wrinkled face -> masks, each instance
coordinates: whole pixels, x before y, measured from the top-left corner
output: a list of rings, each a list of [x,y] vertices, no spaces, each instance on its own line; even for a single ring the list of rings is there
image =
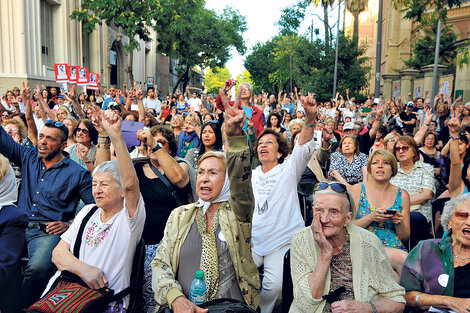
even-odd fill
[[[92,183],[92,193],[95,200],[96,205],[104,210],[110,210],[122,207],[124,195],[120,188],[118,183],[113,177],[113,176],[107,173],[102,172],[94,175]]]
[[[62,142],[62,138],[60,136],[61,132],[58,128],[50,127],[45,126],[41,131],[38,140],[38,155],[39,157],[48,161],[52,159],[57,155],[62,152],[66,145],[66,141]]]
[[[67,112],[61,109],[58,109],[56,113],[57,113],[57,119],[58,121],[63,122],[63,121],[67,116]]]
[[[213,147],[216,141],[216,136],[214,131],[211,126],[208,125],[203,129],[202,134],[202,138],[201,138],[204,145],[204,146],[209,147]]]
[[[300,125],[296,123],[296,124],[293,125],[291,129],[291,133],[294,133],[302,128],[301,127]]]
[[[412,148],[404,142],[400,141],[396,143],[395,148],[395,152],[398,162],[403,162],[412,160],[414,157],[414,152]]]
[[[278,158],[283,155],[279,152],[279,147],[276,136],[272,134],[267,134],[260,138],[257,148],[257,154],[259,161],[263,164],[267,162],[277,162]]]
[[[190,118],[186,118],[185,123],[185,131],[188,133],[194,132],[195,130],[195,129]]]
[[[435,136],[433,134],[429,134],[425,139],[425,143],[426,147],[433,147],[435,144]]]
[[[197,179],[197,194],[199,197],[201,199],[209,202],[215,200],[219,195],[224,185],[225,179],[225,168],[224,163],[221,159],[214,157],[210,157],[203,160],[200,164],[198,168]]]
[[[251,92],[249,86],[245,84],[241,84],[243,85],[239,86],[239,90],[241,91],[241,99],[247,99],[251,98]]]
[[[74,129],[72,121],[69,119],[64,119],[63,124],[67,127],[69,134],[73,134]]]
[[[344,154],[350,154],[354,153],[356,148],[355,143],[355,141],[351,138],[347,137],[349,138],[345,138],[343,142],[341,147],[343,155]]]
[[[89,143],[91,139],[90,137],[89,130],[86,125],[83,122],[79,124],[76,130],[76,139],[77,143]]]
[[[370,169],[370,174],[372,178],[378,181],[389,181],[392,176],[392,167],[390,163],[382,158],[382,156],[378,155],[377,155],[372,159]]]
[[[5,124],[4,130],[13,138],[15,138],[15,136],[19,135],[22,140],[21,133],[19,127],[15,124],[7,124],[6,126]]]
[[[449,226],[451,227],[452,231],[452,242],[463,245],[468,247],[470,244],[470,202],[466,201],[465,202],[458,204],[449,222]]]
[[[345,228],[350,222],[352,218],[352,213],[344,207],[344,196],[339,194],[323,194],[319,195],[315,198],[315,202],[313,210],[314,214],[319,214],[321,224],[325,237],[329,238],[337,236],[342,234],[345,232]]]

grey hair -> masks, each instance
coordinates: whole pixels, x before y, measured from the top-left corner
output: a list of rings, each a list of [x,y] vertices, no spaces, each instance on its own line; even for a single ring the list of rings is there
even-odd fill
[[[92,177],[93,176],[100,173],[105,173],[110,175],[115,179],[118,184],[120,189],[122,189],[121,181],[118,167],[118,163],[117,160],[107,161],[106,161],[98,165],[93,171]]]
[[[240,82],[239,89],[242,87],[240,86],[247,85],[251,93],[253,93],[253,89],[252,85],[248,82],[242,82],[241,84]]]
[[[323,190],[314,192],[312,196],[312,200],[313,206],[315,206],[317,198],[318,198],[323,195],[327,195],[329,194],[339,196],[343,199],[344,199],[343,204],[343,208],[347,208],[349,212],[353,212],[355,207],[354,199],[348,188],[345,193],[339,193],[331,189],[331,186],[327,188]],[[337,183],[339,182],[333,181],[327,182],[329,183]]]
[[[441,224],[444,230],[445,230],[448,234],[451,230],[449,226],[449,222],[451,218],[455,211],[456,207],[460,204],[464,202],[470,202],[470,193],[466,193],[458,196],[445,203],[441,217]]]
[[[302,129],[305,123],[302,119],[294,119],[290,121],[288,126],[289,130],[292,130],[292,127],[295,125],[299,125]]]

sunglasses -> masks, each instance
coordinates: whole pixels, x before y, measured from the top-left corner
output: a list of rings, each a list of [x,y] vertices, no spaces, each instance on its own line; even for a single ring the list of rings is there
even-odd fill
[[[52,120],[53,119],[48,119],[45,123],[44,125],[47,127],[57,128],[60,129],[68,136],[68,130],[66,126],[61,122]]]
[[[4,129],[7,133],[10,132],[15,133],[19,132],[19,129],[18,128],[14,128],[4,127]]]
[[[320,182],[322,183],[317,183],[314,187],[313,192],[321,191],[327,189],[329,186],[334,191],[341,194],[345,194],[348,200],[350,207],[353,203],[350,197],[348,191],[347,193],[347,188],[344,184],[340,183],[332,183]]]
[[[411,148],[408,146],[402,146],[400,147],[395,147],[395,151],[398,152],[402,152],[400,151],[406,152]]]
[[[89,130],[87,129],[77,127],[76,130],[77,134],[79,132],[81,132],[86,135],[87,134],[89,134]]]
[[[469,216],[469,212],[465,211],[455,211],[454,215],[456,215],[454,216],[460,220],[467,220]]]

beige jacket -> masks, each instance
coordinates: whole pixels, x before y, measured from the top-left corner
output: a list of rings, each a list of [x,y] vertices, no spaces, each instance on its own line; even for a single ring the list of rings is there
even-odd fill
[[[405,289],[396,282],[396,274],[392,268],[384,248],[379,239],[371,232],[352,224],[348,224],[346,228],[350,236],[350,250],[353,278],[353,288],[355,299],[362,302],[373,302],[381,298],[386,298],[397,302],[404,303]],[[292,239],[291,246],[291,270],[294,289],[294,299],[289,312],[293,313],[308,312],[322,312],[325,305],[325,299],[313,299],[307,277],[313,272],[320,255],[320,248],[313,238],[313,233],[311,227],[306,227],[295,234]],[[324,288],[324,295],[329,293],[331,277],[332,272],[328,271]]]
[[[250,153],[247,144],[246,135],[228,138],[227,167],[230,182],[231,200],[220,203],[219,223],[227,242],[241,292],[247,304],[254,309],[258,308],[260,287],[259,274],[251,254],[251,224],[254,206],[254,200],[251,183]],[[202,208],[195,208],[195,203],[175,208],[167,221],[164,232],[164,236],[157,250],[156,255],[152,263],[152,286],[155,293],[156,302],[160,305],[171,304],[176,298],[183,295],[182,289],[175,276],[178,269],[180,250],[195,219],[197,211]]]

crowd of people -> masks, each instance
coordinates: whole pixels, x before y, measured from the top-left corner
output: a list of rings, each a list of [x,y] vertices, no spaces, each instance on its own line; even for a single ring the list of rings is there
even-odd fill
[[[142,90],[142,86],[109,86],[86,92],[71,85],[67,93],[55,87],[36,86],[33,91],[26,81],[22,87],[5,92],[1,99],[0,156],[0,313],[16,313],[26,308],[34,312],[65,277],[74,276],[83,287],[94,290],[111,289],[115,295],[103,312],[127,312],[136,288],[142,290],[143,298],[138,300],[142,312],[208,312],[190,301],[190,289],[196,270],[203,270],[207,300],[232,298],[261,313],[280,312],[281,307],[290,307],[289,312],[401,312],[405,309],[424,313],[434,308],[470,313],[470,178],[468,150],[470,146],[470,104],[437,95],[434,99],[413,97],[357,101],[347,93],[321,103],[313,94],[300,91],[270,95],[264,91],[256,95],[248,82],[241,82],[235,90],[228,81],[215,96],[191,93],[189,88],[161,98],[157,86]],[[130,287],[135,253],[140,243],[145,243],[142,285]],[[284,297],[288,280],[294,286],[291,298]],[[289,259],[290,271],[283,266]]]

